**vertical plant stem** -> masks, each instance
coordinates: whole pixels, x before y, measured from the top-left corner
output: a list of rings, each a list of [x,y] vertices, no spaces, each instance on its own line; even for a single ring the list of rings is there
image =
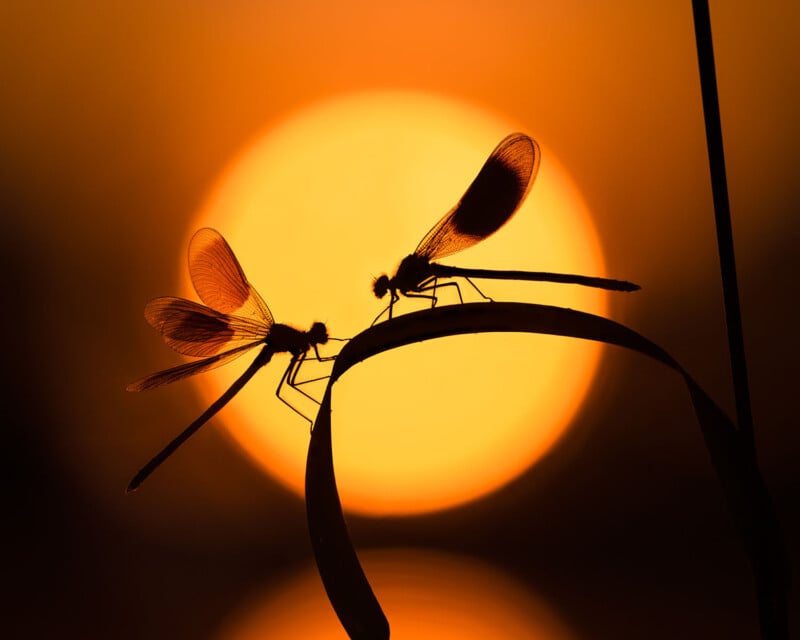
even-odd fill
[[[741,314],[726,174],[715,66],[708,0],[692,0],[706,135],[721,273],[731,366],[735,397],[738,428],[754,450],[753,425],[744,345]]]
[[[744,344],[725,165],[717,85],[708,0],[692,0],[695,33],[712,190],[730,356],[736,406],[738,431],[748,452],[749,464],[755,472],[753,478],[758,477],[752,416]],[[784,558],[782,537],[765,488],[754,482],[751,490],[762,495],[758,503],[763,507],[745,544],[751,556],[755,578],[762,638],[770,640],[784,640],[788,638],[788,617],[786,595],[788,576]]]

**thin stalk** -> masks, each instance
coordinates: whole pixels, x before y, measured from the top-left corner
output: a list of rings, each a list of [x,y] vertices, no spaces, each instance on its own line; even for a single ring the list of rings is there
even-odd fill
[[[692,0],[694,22],[711,182],[723,291],[726,321],[738,426],[754,450],[753,423],[746,364],[741,314],[726,174],[714,56],[708,0]]]
[[[757,468],[752,414],[747,373],[741,314],[727,184],[709,7],[707,0],[692,0],[695,32],[712,190],[732,375],[736,406],[738,429],[748,447],[752,468]],[[758,541],[758,547],[778,547],[773,555],[751,555],[755,577],[762,637],[771,640],[784,640],[788,638],[788,616],[786,594],[789,578],[782,550],[783,543],[776,519],[771,527],[757,526],[758,533],[767,535]]]

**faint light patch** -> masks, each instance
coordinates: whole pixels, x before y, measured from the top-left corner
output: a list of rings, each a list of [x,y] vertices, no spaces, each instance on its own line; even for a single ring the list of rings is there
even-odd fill
[[[575,640],[575,636],[554,610],[529,588],[490,565],[467,557],[426,550],[396,548],[361,553],[364,570],[389,621],[392,640],[484,640],[491,639],[536,640]],[[218,640],[261,640],[265,638],[280,638],[284,640],[331,640],[348,638],[326,596],[316,568],[310,567],[287,579],[284,584],[254,598],[228,619],[214,637]]]

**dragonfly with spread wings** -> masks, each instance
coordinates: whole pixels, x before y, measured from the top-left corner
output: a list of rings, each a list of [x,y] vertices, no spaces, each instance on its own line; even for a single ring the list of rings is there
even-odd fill
[[[429,298],[435,307],[437,287],[454,286],[461,300],[460,290],[456,282],[438,284],[438,278],[464,277],[484,298],[488,299],[469,278],[474,278],[543,281],[581,285],[619,291],[635,291],[641,287],[631,282],[604,278],[558,273],[503,270],[469,269],[439,264],[433,261],[465,249],[489,237],[511,218],[525,199],[537,174],[541,155],[539,145],[524,133],[512,133],[504,138],[493,151],[458,203],[426,234],[413,253],[402,260],[394,276],[381,275],[373,283],[373,292],[379,299],[390,293],[389,306],[377,317],[376,321],[387,311],[391,319],[393,306],[400,296]]]
[[[203,304],[176,297],[162,297],[151,300],[145,307],[145,318],[161,335],[166,344],[181,354],[202,358],[152,374],[128,385],[127,391],[145,391],[213,369],[229,362],[258,346],[263,347],[253,362],[239,378],[200,416],[145,465],[130,482],[127,491],[133,491],[184,442],[236,395],[261,367],[267,364],[275,353],[288,352],[292,356],[276,391],[278,398],[301,416],[306,417],[280,395],[285,383],[317,402],[298,386],[297,373],[311,349],[318,361],[331,360],[320,356],[318,346],[329,340],[326,325],[316,321],[307,332],[287,325],[276,323],[266,303],[248,281],[236,257],[225,239],[214,229],[204,228],[197,231],[190,241],[188,265],[192,284]]]

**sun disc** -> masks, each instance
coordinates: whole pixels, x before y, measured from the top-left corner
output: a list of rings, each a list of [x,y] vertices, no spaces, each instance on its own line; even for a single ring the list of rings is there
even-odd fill
[[[518,126],[486,111],[453,100],[422,94],[389,91],[354,94],[313,105],[263,134],[226,168],[192,227],[214,226],[227,238],[250,280],[268,303],[276,320],[306,329],[317,319],[326,323],[332,336],[349,337],[366,328],[386,303],[373,297],[370,279],[393,270],[438,219],[456,203],[498,141]],[[601,349],[593,343],[544,336],[496,334],[447,338],[391,351],[355,367],[335,385],[333,396],[334,451],[337,480],[345,509],[373,515],[418,513],[452,506],[481,496],[508,482],[544,455],[563,434],[589,386]],[[601,252],[586,205],[544,144],[540,171],[527,200],[514,217],[491,238],[444,261],[459,266],[604,275]],[[273,396],[287,358],[276,357],[220,415],[235,441],[270,475],[302,495],[309,426]],[[480,287],[496,300],[532,301],[604,313],[606,296],[602,291],[555,284],[484,281]],[[248,363],[244,360],[197,378],[204,399],[210,403]],[[420,308],[421,304],[404,298],[396,307],[398,314]],[[316,409],[287,390],[308,415]],[[321,371],[311,363],[302,373],[310,378]],[[465,297],[479,300],[466,284]],[[455,302],[445,294],[441,304]]]

